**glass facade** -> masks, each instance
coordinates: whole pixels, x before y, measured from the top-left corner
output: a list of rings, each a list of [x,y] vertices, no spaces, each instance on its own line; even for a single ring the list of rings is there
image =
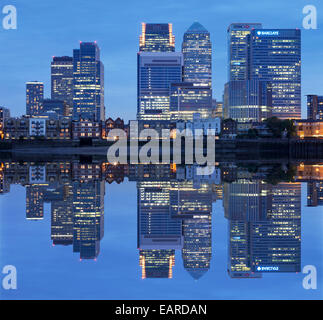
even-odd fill
[[[204,84],[210,87],[212,86],[212,47],[210,38],[210,34],[200,23],[196,22],[191,25],[191,27],[185,32],[182,45],[182,50],[184,61],[184,82],[200,83]]]
[[[298,29],[255,29],[251,31],[250,40],[250,79],[254,80],[267,81],[272,82],[272,115],[282,119],[301,119],[301,31]]]
[[[171,52],[167,53],[156,53],[140,52],[138,55],[138,99],[137,120],[170,120],[170,87],[171,83],[178,83],[182,81],[182,73],[183,59],[181,53],[175,53]]]
[[[168,23],[169,24],[150,24],[142,23],[142,34],[140,35],[140,39],[139,52],[175,52],[175,38],[172,32],[172,24]]]
[[[63,57],[53,57],[53,60],[51,64],[51,100],[58,100],[65,101],[69,106],[70,112],[69,110],[69,115],[72,115],[73,105],[73,58],[65,56]]]
[[[270,117],[272,113],[272,86],[270,82],[250,80],[246,80],[244,81],[231,81],[225,85],[225,89],[224,98],[226,106],[226,118],[230,118],[239,122],[260,122]]]
[[[228,81],[243,80],[248,79],[248,37],[254,28],[258,29],[262,29],[262,24],[258,23],[235,23],[230,25],[227,32],[228,34]]]
[[[253,182],[243,179],[241,179],[233,183],[224,185],[224,203],[225,215],[229,220],[229,232],[230,236],[229,241],[229,264],[228,269],[229,275],[233,278],[254,278],[261,277],[261,273],[268,272],[300,272],[301,250],[301,183],[280,183],[276,185],[272,185],[261,181]]]
[[[75,49],[73,56],[74,89],[73,90],[73,120],[77,120],[84,119],[82,120],[100,121],[105,119],[104,92],[104,68],[103,64],[100,60],[100,49],[96,43],[86,43],[80,42],[80,49]]]
[[[212,110],[210,106],[212,105],[212,91],[210,87],[192,83],[185,82],[183,83],[172,83],[170,91],[170,118],[175,121],[177,120],[192,121],[194,113],[199,113],[202,118],[210,118]]]

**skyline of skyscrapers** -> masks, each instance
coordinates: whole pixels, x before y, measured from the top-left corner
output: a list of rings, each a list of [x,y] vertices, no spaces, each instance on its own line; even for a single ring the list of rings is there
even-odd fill
[[[263,29],[262,23],[233,23],[228,28],[228,81],[224,89],[223,116],[241,122],[260,122],[271,116],[276,116],[282,119],[301,119],[301,31],[297,29]],[[142,30],[139,40],[137,87],[137,120],[152,121],[187,120],[192,121],[194,113],[200,113],[202,118],[221,116],[212,106],[212,45],[209,31],[196,20],[184,33],[181,52],[175,52],[175,40],[172,23],[142,23]],[[101,121],[105,119],[104,90],[104,67],[100,59],[100,50],[96,42],[80,42],[80,49],[73,50],[73,56],[53,57],[51,64],[51,99],[57,101],[65,101],[70,109],[63,116],[72,116],[73,120]],[[42,113],[43,87],[37,87],[38,82],[27,82],[31,89],[27,89],[27,115],[36,116],[47,116],[47,112]],[[188,83],[192,84],[192,90],[187,90]]]

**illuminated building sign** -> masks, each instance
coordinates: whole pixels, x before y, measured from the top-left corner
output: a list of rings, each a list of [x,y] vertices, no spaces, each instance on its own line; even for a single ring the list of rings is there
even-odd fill
[[[279,36],[279,31],[257,31],[257,35],[260,36]]]
[[[274,271],[279,271],[279,267],[275,266],[259,266],[255,269],[259,272]]]

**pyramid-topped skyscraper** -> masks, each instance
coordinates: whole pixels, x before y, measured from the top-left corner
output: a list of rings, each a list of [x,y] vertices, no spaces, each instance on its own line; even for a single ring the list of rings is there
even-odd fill
[[[184,81],[194,83],[204,84],[211,87],[212,83],[212,47],[210,39],[210,33],[198,22],[194,22],[186,32],[185,32],[182,46],[182,50],[184,58]]]

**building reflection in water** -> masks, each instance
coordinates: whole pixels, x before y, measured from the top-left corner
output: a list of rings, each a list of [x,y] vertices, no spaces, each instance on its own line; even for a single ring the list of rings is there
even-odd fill
[[[199,279],[210,270],[212,257],[212,229],[212,208],[215,201],[222,201],[225,217],[228,222],[228,273],[231,278],[261,278],[265,272],[301,272],[301,183],[307,183],[307,206],[319,206],[323,204],[323,164],[300,164],[292,166],[293,170],[287,170],[285,166],[264,166],[256,170],[240,167],[233,163],[221,163],[212,170],[202,170],[195,165],[178,167],[165,165],[111,165],[105,162],[85,158],[76,160],[66,161],[36,162],[7,161],[0,163],[0,194],[9,193],[11,184],[20,184],[26,188],[26,219],[38,221],[44,218],[44,203],[51,203],[51,239],[54,246],[68,246],[83,259],[96,260],[100,253],[100,244],[104,236],[104,200],[106,184],[123,182],[125,177],[137,184],[137,226],[139,257],[142,278],[172,278],[176,252],[181,253],[183,267],[193,279]]]

